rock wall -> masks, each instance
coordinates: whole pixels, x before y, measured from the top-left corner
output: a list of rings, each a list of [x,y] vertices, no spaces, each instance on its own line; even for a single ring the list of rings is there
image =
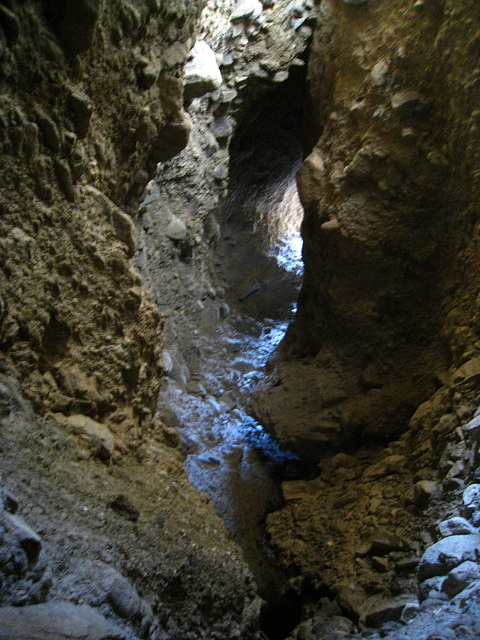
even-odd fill
[[[81,413],[110,422],[114,431],[126,433],[137,425],[151,423],[162,369],[160,328],[162,319],[141,287],[141,280],[128,263],[136,248],[135,228],[130,215],[158,161],[175,155],[187,142],[190,123],[183,109],[183,66],[192,45],[201,3],[131,3],[126,2],[26,3],[2,6],[1,58],[2,74],[1,132],[2,159],[1,212],[2,323],[0,333],[2,361],[18,373],[26,395],[39,412]]]
[[[2,492],[0,498],[0,601],[1,637],[69,637],[168,638],[229,637],[253,637],[258,624],[261,603],[238,547],[228,539],[208,500],[191,487],[184,472],[176,434],[153,416],[164,369],[162,358],[162,318],[130,262],[136,250],[135,213],[142,193],[158,162],[171,158],[186,145],[191,122],[183,107],[183,68],[194,40],[203,2],[146,0],[139,2],[91,0],[5,2],[0,3],[0,397]]]
[[[315,480],[283,483],[285,507],[267,517],[267,528],[292,592],[316,593],[317,605],[325,593],[334,598],[340,611],[364,622],[385,613],[399,595],[415,600],[415,568],[425,547],[442,537],[433,525],[459,512],[464,487],[471,482],[478,463],[468,425],[480,402],[478,358],[478,221],[479,191],[478,68],[479,8],[476,2],[421,0],[415,3],[372,1],[359,2],[323,0],[309,66],[312,131],[321,135],[298,173],[298,187],[306,213],[303,226],[305,277],[296,319],[272,368],[270,379],[253,400],[254,411],[282,442],[316,464]],[[315,637],[313,620],[292,637]]]
[[[322,2],[309,68],[313,128],[322,134],[298,174],[298,185],[306,216],[303,224],[305,277],[296,319],[287,336],[284,351],[294,356],[293,362],[277,369],[270,399],[259,393],[254,410],[285,444],[318,459],[324,449],[358,445],[359,441],[387,441],[404,430],[417,405],[449,380],[450,373],[476,353],[475,303],[477,292],[475,249],[477,243],[478,169],[477,89],[475,6],[457,6],[448,2],[392,3],[374,2]],[[301,378],[309,381],[306,391],[294,383]],[[297,360],[295,354],[311,359]]]

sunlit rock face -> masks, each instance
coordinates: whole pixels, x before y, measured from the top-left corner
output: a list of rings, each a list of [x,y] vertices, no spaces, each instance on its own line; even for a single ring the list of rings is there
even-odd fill
[[[309,69],[312,130],[321,136],[298,173],[299,192],[306,212],[303,225],[305,277],[297,318],[287,335],[285,353],[309,357],[311,364],[302,368],[296,363],[279,367],[273,388],[253,401],[256,413],[283,442],[307,453],[319,459],[322,452],[371,440],[387,440],[401,433],[419,402],[447,381],[449,368],[469,356],[476,339],[476,329],[467,318],[476,316],[476,215],[472,214],[478,199],[478,136],[474,90],[475,60],[468,47],[449,47],[454,38],[466,44],[475,38],[475,26],[461,17],[478,12],[477,5],[461,8],[449,3],[418,3],[407,8],[400,3],[322,3]],[[451,313],[458,314],[465,330],[452,332]],[[310,391],[302,399],[304,383]],[[459,20],[463,28],[455,32]]]

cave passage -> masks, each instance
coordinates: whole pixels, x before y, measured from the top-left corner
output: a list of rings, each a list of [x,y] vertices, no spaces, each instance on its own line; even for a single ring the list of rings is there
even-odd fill
[[[219,204],[216,216],[220,230],[213,257],[219,283],[224,291],[223,299],[205,299],[195,317],[194,346],[199,355],[197,370],[189,369],[189,380],[185,385],[173,374],[162,390],[159,399],[159,412],[164,421],[174,413],[186,459],[185,466],[190,480],[197,488],[208,492],[217,512],[242,547],[264,599],[275,604],[280,594],[280,580],[263,540],[263,522],[267,513],[281,506],[280,481],[288,477],[298,477],[301,461],[289,452],[282,451],[247,411],[252,388],[262,379],[265,365],[282,339],[295,311],[303,270],[300,228],[303,214],[296,187],[295,175],[303,159],[300,136],[304,79],[303,69],[294,69],[287,81],[255,103],[245,115],[230,144],[230,175],[227,195]],[[271,618],[282,618],[280,626],[285,633],[296,624],[296,615],[290,615],[290,605],[284,602]],[[267,623],[269,638],[282,637]]]

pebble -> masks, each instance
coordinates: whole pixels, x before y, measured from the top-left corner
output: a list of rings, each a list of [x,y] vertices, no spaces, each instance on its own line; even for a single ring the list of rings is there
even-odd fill
[[[165,232],[168,237],[173,240],[184,240],[187,234],[187,230],[186,226],[181,219],[176,216],[172,214],[171,220],[167,226]]]

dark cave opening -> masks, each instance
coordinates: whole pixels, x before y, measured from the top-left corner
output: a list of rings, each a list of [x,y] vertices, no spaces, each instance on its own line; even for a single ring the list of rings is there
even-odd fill
[[[220,204],[218,216],[222,231],[218,251],[225,280],[229,287],[229,303],[258,320],[265,318],[284,319],[289,317],[292,305],[298,297],[300,277],[303,266],[301,253],[303,244],[300,232],[303,213],[296,186],[296,174],[308,150],[302,145],[302,137],[306,88],[306,66],[293,66],[290,70],[288,79],[255,101],[244,115],[230,143],[230,165],[228,194]]]

